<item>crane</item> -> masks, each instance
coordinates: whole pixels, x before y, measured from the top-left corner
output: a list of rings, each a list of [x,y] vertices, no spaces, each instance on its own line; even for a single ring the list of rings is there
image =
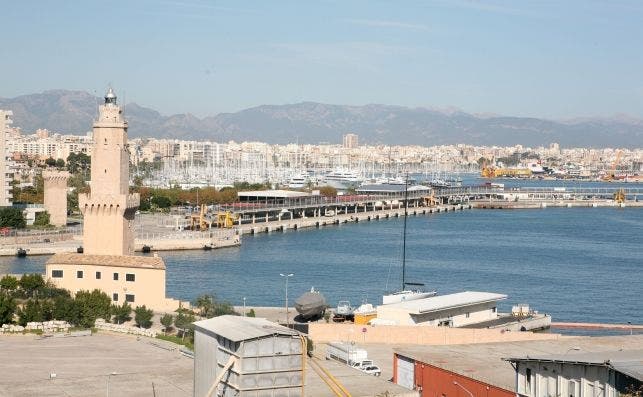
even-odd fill
[[[611,181],[616,178],[615,177],[616,169],[620,161],[622,154],[622,150],[618,150],[617,153],[616,157],[614,161],[608,174],[603,177],[603,180],[607,181]]]

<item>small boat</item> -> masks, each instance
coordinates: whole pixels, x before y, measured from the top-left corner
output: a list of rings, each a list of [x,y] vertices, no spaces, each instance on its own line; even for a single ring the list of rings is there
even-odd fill
[[[17,257],[25,257],[27,256],[27,252],[26,250],[22,248],[18,248],[16,254]]]
[[[322,316],[327,308],[325,297],[318,291],[316,291],[313,286],[310,291],[305,293],[295,300],[295,307],[297,311],[304,320],[306,320]]]
[[[347,317],[353,315],[354,309],[350,304],[350,301],[339,301],[336,310],[336,315]]]

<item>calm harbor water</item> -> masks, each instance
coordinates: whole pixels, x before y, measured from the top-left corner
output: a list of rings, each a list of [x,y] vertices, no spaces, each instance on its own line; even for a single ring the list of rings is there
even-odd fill
[[[421,282],[443,294],[467,290],[491,291],[509,295],[509,299],[500,306],[501,311],[509,311],[512,304],[528,303],[537,310],[552,314],[554,321],[643,323],[643,213],[642,209],[590,208],[550,208],[539,210],[520,210],[508,211],[474,210],[409,218],[407,240],[407,280]],[[290,302],[313,286],[323,292],[332,307],[345,298],[356,305],[364,299],[379,304],[383,290],[399,288],[401,278],[402,218],[245,237],[241,247],[210,251],[193,251],[160,253],[167,265],[167,292],[169,296],[192,300],[201,293],[210,293],[241,306],[244,296],[248,305],[275,306],[284,304],[284,280],[279,273],[295,273],[288,282]],[[0,273],[43,272],[46,257],[10,258],[0,258]]]

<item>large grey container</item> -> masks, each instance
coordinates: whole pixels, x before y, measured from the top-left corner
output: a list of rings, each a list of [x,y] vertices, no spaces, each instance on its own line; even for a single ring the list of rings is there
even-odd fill
[[[221,316],[195,323],[194,397],[205,397],[207,393],[231,357],[235,357],[236,361],[230,369],[226,372],[212,395],[224,397],[234,396],[271,397],[285,397],[302,396],[305,359],[305,339],[297,332],[264,319],[233,316]]]

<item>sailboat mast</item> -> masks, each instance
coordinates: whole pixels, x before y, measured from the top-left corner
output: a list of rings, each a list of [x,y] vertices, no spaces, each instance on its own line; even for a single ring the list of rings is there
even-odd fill
[[[406,285],[405,278],[406,246],[406,231],[407,227],[408,207],[408,172],[405,179],[405,193],[404,197],[405,205],[404,217],[403,238],[403,246],[402,279],[402,291],[404,291]]]

